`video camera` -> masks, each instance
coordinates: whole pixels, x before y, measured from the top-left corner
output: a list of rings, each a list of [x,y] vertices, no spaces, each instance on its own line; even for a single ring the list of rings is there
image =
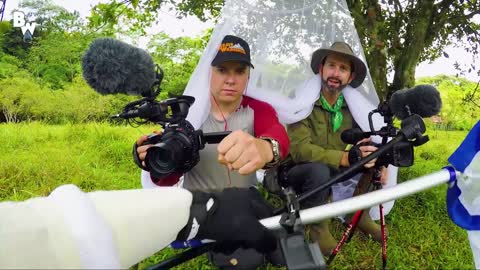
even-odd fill
[[[358,128],[346,130],[340,135],[343,142],[354,145],[349,152],[349,163],[354,164],[361,160],[362,158],[360,147],[366,145],[372,145],[379,148],[386,144],[389,138],[397,137],[399,130],[393,126],[393,115],[387,102],[383,102],[374,110],[369,113],[368,118],[370,130],[369,132],[363,132]],[[428,135],[422,135],[425,131],[425,126],[421,117],[417,115],[412,115],[402,121],[402,129],[412,124],[418,125],[414,139],[416,140],[404,140],[397,143],[388,151],[379,157],[375,165],[378,167],[391,165],[399,167],[408,167],[413,165],[414,159],[414,146],[418,146],[424,144],[429,140]],[[386,125],[377,131],[374,128],[372,117],[376,112],[382,116]],[[368,138],[376,135],[382,137],[382,143],[368,142],[358,143],[359,139]]]
[[[163,130],[160,134],[153,134],[148,136],[148,140],[143,143],[143,145],[152,144],[153,146],[148,149],[145,159],[145,167],[143,166],[136,153],[136,149],[134,149],[134,158],[136,164],[141,168],[150,172],[153,178],[160,179],[168,176],[174,173],[185,173],[192,169],[200,160],[199,151],[204,148],[206,143],[218,143],[231,132],[216,132],[204,134],[202,130],[195,130],[191,123],[186,120],[190,106],[194,103],[195,97],[183,95],[160,101],[155,100],[161,91],[160,87],[163,76],[163,71],[158,65],[156,71],[157,77],[157,82],[154,86],[156,90],[148,91],[145,97],[139,100],[131,102],[125,106],[121,113],[117,114],[113,118],[120,118],[136,124],[151,122],[161,125]],[[138,146],[135,144],[134,148]]]
[[[161,179],[175,173],[183,174],[193,168],[199,161],[199,151],[204,148],[206,143],[218,143],[231,132],[220,132],[205,134],[200,130],[196,130],[186,119],[190,107],[195,101],[194,97],[188,96],[179,96],[160,101],[156,100],[161,90],[161,84],[164,74],[161,68],[153,63],[151,56],[145,51],[120,41],[109,38],[102,38],[94,40],[82,59],[83,75],[88,84],[97,92],[103,95],[119,93],[133,95],[140,95],[144,97],[126,105],[120,113],[112,117],[112,119],[124,119],[132,125],[152,122],[161,125],[163,130],[161,134],[152,134],[144,144],[154,144],[147,151],[144,167],[136,152],[137,144],[134,145],[134,161],[139,167],[150,172],[155,179]]]

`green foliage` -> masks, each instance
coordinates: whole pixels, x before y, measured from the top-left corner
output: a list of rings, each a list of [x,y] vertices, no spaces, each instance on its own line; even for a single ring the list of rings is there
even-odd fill
[[[13,77],[6,79],[0,81],[0,108],[6,122],[35,121],[42,121],[48,123],[80,123],[92,121],[104,121],[110,116],[119,112],[127,102],[133,98],[121,95],[115,96],[102,96],[96,93],[90,88],[86,84],[82,79],[77,79],[63,90],[59,91],[53,91],[47,87],[36,84],[30,77],[25,74],[25,77]]]
[[[30,48],[29,44],[23,41],[23,35],[20,28],[14,28],[12,23],[4,21],[0,23],[0,51],[23,60],[25,59],[28,53],[29,48]]]
[[[433,61],[441,56],[446,46],[453,44],[457,45],[460,41],[472,55],[478,55],[479,51],[480,32],[478,31],[480,24],[472,18],[480,14],[480,1],[450,1],[446,0],[440,1],[429,0],[421,1],[364,1],[346,0],[354,19],[356,28],[363,46],[370,70],[374,69],[372,76],[377,90],[390,88],[390,92],[407,87],[412,87],[415,82],[415,68],[421,62],[427,60]],[[394,77],[391,85],[387,85],[386,77],[388,71],[394,71]],[[377,69],[381,70],[380,74]]]
[[[21,62],[17,57],[6,54],[0,51],[0,79],[1,79],[13,76],[13,75],[18,73],[20,68]]]
[[[147,34],[144,29],[152,23],[156,18],[158,14],[157,12],[159,7],[163,1],[151,1],[147,3],[143,3],[140,5],[138,0],[128,1],[120,1],[114,0],[107,3],[102,3],[98,4],[92,8],[90,17],[88,17],[88,26],[93,29],[102,31],[111,35],[119,31],[121,22],[127,22],[129,31],[134,32],[139,32],[143,34]]]
[[[192,74],[207,43],[211,33],[207,32],[203,37],[197,38],[181,37],[173,39],[168,36],[164,33],[160,33],[154,36],[150,42],[148,47],[152,49],[152,56],[155,62],[161,66],[164,72],[164,79],[162,83],[163,92],[161,98],[173,95],[178,95],[182,94],[187,84],[191,74]]]
[[[75,77],[81,74],[81,59],[90,42],[95,38],[95,35],[85,34],[78,32],[50,32],[44,37],[38,40],[36,44],[30,50],[27,63],[26,63],[27,69],[31,72],[34,77],[38,78],[43,82],[49,85],[53,89],[59,89],[64,87],[65,83],[72,82]]]
[[[55,4],[50,0],[25,0],[21,2],[20,1],[19,6],[20,10],[25,13],[26,21],[34,21],[42,27],[46,25],[44,24],[51,19],[63,13],[65,13],[68,11],[63,7]]]
[[[123,22],[127,22],[128,28],[130,32],[140,32],[145,34],[145,28],[151,25],[157,18],[161,7],[167,7],[171,10],[177,11],[177,17],[180,18],[190,15],[197,16],[200,20],[205,21],[209,19],[216,19],[219,15],[224,3],[224,0],[209,0],[203,1],[181,0],[130,0],[122,1],[114,0],[107,3],[100,3],[93,7],[91,15],[88,19],[88,26],[94,29],[102,29],[112,34],[118,31],[119,25]]]
[[[474,98],[473,102],[466,101],[466,96],[468,95],[476,88],[477,84],[461,78],[451,76],[439,75],[438,76],[421,78],[417,81],[417,84],[429,84],[434,86],[439,90],[442,101],[442,108],[440,114],[442,124],[446,124],[455,129],[462,130],[469,130],[480,118],[480,110],[477,104],[480,104],[480,97],[479,95],[472,97]],[[433,124],[429,125],[434,128]],[[432,122],[426,122],[429,124]]]

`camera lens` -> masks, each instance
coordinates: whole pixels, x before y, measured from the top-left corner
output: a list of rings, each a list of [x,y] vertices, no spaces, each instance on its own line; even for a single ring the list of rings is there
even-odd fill
[[[174,138],[169,139],[150,147],[147,151],[147,155],[145,159],[147,167],[150,171],[154,177],[159,178],[167,176],[172,173],[178,170],[178,168],[182,166],[185,161],[184,145],[183,145],[181,140],[178,140]]]

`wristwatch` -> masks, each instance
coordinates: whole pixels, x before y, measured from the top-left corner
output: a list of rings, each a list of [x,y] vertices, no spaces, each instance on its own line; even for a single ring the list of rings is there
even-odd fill
[[[265,164],[264,169],[272,168],[280,162],[280,149],[278,141],[272,138],[266,137],[261,137],[259,138],[267,141],[270,142],[272,146],[272,150],[273,158],[270,162]]]

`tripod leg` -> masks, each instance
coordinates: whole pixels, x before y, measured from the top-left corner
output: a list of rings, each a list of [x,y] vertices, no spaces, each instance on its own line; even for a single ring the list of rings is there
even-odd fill
[[[351,232],[353,236],[353,233],[357,225],[364,210],[360,210],[355,213],[351,221],[338,244],[337,245],[330,255],[326,263],[327,266],[332,262],[336,255],[340,250],[343,245],[347,240],[351,234]]]
[[[365,210],[359,210],[361,211],[357,211],[354,216],[353,216],[350,224],[352,225],[349,235],[346,241],[347,243],[350,242],[350,241],[353,236],[353,234],[357,228],[360,221]],[[358,217],[357,215],[358,213]]]
[[[385,219],[383,213],[383,206],[381,203],[379,206],[380,215],[380,219],[382,236],[382,265],[384,270],[386,269],[387,261],[387,243],[386,228]]]

